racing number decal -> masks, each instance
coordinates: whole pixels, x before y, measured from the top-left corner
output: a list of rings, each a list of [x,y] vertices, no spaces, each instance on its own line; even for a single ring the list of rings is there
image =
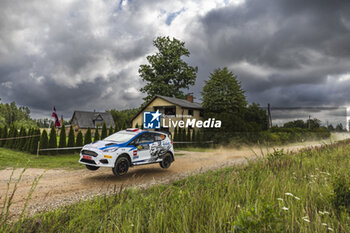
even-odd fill
[[[137,150],[134,150],[133,152],[133,156],[137,156]]]

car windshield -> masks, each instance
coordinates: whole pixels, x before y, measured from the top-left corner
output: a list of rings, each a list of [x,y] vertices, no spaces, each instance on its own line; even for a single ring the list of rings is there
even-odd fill
[[[133,138],[135,135],[134,133],[122,132],[118,132],[116,133],[111,135],[105,138],[104,140],[110,141],[121,142],[126,142]]]

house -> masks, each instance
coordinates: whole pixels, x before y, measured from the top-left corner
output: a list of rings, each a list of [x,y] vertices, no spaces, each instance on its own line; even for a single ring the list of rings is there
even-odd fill
[[[83,134],[85,134],[88,128],[89,127],[90,127],[93,134],[94,134],[95,129],[97,126],[100,130],[105,122],[108,130],[111,126],[114,128],[115,124],[112,116],[110,112],[96,112],[78,111],[74,111],[71,121],[71,123],[75,132],[82,131]]]
[[[203,116],[202,107],[200,103],[193,102],[193,96],[188,96],[187,99],[181,99],[170,97],[163,96],[157,95],[150,100],[147,104],[131,119],[132,127],[136,128],[137,125],[140,129],[143,124],[143,112],[148,111],[155,111],[159,110],[162,115],[162,119],[166,122],[170,119],[173,121],[177,121],[190,119],[203,120]],[[175,129],[172,125],[167,128],[162,128],[162,130],[169,131],[173,134]]]

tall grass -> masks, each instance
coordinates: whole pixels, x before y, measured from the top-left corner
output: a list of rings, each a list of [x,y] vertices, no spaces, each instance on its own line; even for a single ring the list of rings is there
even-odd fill
[[[161,185],[142,190],[132,189],[116,191],[114,195],[98,197],[28,218],[11,225],[8,231],[19,232],[334,232],[350,232],[350,215],[346,205],[341,208],[335,204],[339,196],[343,198],[348,196],[342,194],[338,195],[337,191],[340,185],[335,177],[343,176],[349,182],[350,152],[349,140],[345,142],[303,150],[296,154],[287,154],[282,151],[276,150],[263,158],[248,162],[247,166],[232,167],[187,178],[169,185]],[[340,190],[347,190],[344,184]]]

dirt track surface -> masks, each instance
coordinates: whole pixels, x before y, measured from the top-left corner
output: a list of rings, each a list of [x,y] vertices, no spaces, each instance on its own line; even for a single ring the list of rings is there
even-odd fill
[[[130,168],[128,174],[123,177],[115,177],[110,168],[101,168],[96,171],[90,171],[86,169],[76,170],[72,171],[57,169],[50,170],[30,168],[25,171],[13,199],[13,204],[11,207],[11,217],[15,219],[22,210],[32,184],[34,178],[44,174],[34,192],[27,208],[27,213],[32,214],[37,212],[54,208],[88,198],[98,194],[103,194],[119,190],[121,186],[126,187],[138,187],[145,188],[151,185],[168,183],[180,179],[189,175],[201,173],[210,170],[234,165],[238,165],[246,163],[247,159],[252,159],[262,154],[266,154],[267,148],[244,148],[240,149],[220,149],[210,152],[197,152],[175,151],[183,156],[176,156],[175,161],[169,169],[161,169],[159,164],[140,166]],[[8,181],[13,169],[0,170],[0,204],[2,205]],[[283,148],[288,151],[296,151],[302,148],[320,145],[326,142],[309,142],[307,143],[284,146]],[[16,169],[13,179],[16,180],[22,169]],[[12,191],[14,184],[13,180],[9,190]],[[274,151],[270,148],[269,151]]]

